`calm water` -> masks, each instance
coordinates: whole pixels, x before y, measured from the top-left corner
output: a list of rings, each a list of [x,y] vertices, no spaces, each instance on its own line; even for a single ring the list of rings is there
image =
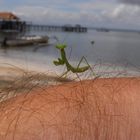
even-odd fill
[[[53,38],[55,35],[58,39],[60,43],[66,43],[68,46],[66,50],[67,54],[68,57],[72,64],[76,65],[79,61],[82,56],[86,56],[87,60],[92,66],[97,65],[100,67],[105,66],[110,67],[118,67],[130,69],[139,74],[140,62],[140,34],[136,33],[132,33],[106,32],[100,32],[92,31],[92,30],[87,33],[78,33],[56,32],[33,32],[30,34],[47,35],[53,39],[50,39],[50,44],[52,45],[47,46],[34,46],[26,47],[10,48],[5,51],[5,50],[1,49],[0,52],[0,62],[1,64],[6,63],[14,65],[20,67],[24,68],[27,70],[37,70],[43,72],[53,71],[58,72],[62,71],[63,67],[57,67],[53,65],[52,61],[58,58],[59,56],[59,51],[54,47],[57,42]],[[94,45],[91,44],[91,41],[95,41]],[[36,47],[40,48],[36,50]]]

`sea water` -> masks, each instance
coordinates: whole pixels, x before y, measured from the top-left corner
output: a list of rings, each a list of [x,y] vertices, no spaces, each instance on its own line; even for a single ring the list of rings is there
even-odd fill
[[[140,61],[140,34],[136,33],[118,32],[100,32],[93,30],[88,30],[88,33],[60,32],[50,32],[46,31],[38,32],[31,32],[28,34],[35,35],[45,35],[49,36],[49,45],[42,45],[40,44],[31,46],[21,47],[11,47],[6,49],[2,48],[0,50],[0,65],[11,65],[28,70],[43,72],[47,73],[52,72],[60,74],[66,70],[64,66],[55,66],[52,61],[55,60],[60,56],[60,51],[54,47],[58,43],[62,43],[67,45],[66,51],[67,57],[70,63],[75,66],[79,64],[79,62],[83,55],[94,70],[95,69],[96,73],[101,74],[105,73],[109,70],[110,73],[115,71],[117,73],[126,73],[132,75],[139,75]],[[84,60],[81,66],[87,65]],[[92,43],[94,40],[94,44]]]

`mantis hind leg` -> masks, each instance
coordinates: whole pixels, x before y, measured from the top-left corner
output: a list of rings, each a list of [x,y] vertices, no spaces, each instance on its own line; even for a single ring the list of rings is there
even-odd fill
[[[79,68],[81,63],[82,63],[83,59],[84,60],[89,68],[92,72],[95,77],[96,75],[91,66],[88,62],[86,58],[83,56],[79,62],[77,66],[77,68]]]
[[[59,78],[63,78],[62,77],[66,78],[67,73],[71,70],[68,70],[62,74]]]

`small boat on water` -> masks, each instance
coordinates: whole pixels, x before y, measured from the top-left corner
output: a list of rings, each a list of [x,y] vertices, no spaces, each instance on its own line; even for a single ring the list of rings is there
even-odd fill
[[[12,40],[9,39],[5,40],[4,45],[5,46],[26,46],[40,44],[48,44],[48,41],[49,37],[47,36],[25,36],[15,39],[10,39]]]

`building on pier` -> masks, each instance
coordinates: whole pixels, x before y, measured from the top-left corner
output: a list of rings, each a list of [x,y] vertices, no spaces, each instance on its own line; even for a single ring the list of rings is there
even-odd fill
[[[21,19],[12,13],[8,12],[0,12],[0,42],[1,42],[6,39],[14,39],[18,37],[16,36],[23,35],[25,32],[26,26],[26,22],[21,20],[19,20]]]
[[[62,26],[62,30],[66,32],[79,32],[77,33],[83,32],[87,32],[87,28],[85,27],[80,26],[82,25],[76,24],[75,26],[67,25]]]

